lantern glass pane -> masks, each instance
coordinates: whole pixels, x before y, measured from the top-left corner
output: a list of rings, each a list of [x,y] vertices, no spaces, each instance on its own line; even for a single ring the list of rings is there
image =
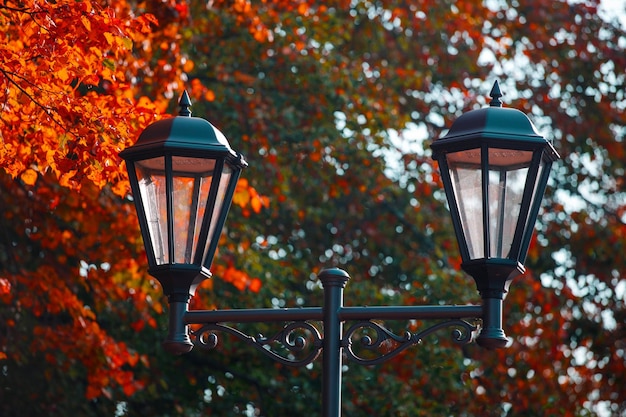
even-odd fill
[[[225,164],[222,171],[221,178],[215,178],[219,181],[215,203],[211,216],[207,241],[208,243],[205,248],[205,251],[202,258],[202,263],[205,264],[209,249],[212,245],[209,243],[215,238],[219,238],[219,236],[214,236],[216,231],[216,227],[220,219],[220,215],[222,212],[224,206],[226,193],[232,176],[232,168]],[[222,230],[217,230],[219,234]]]
[[[489,163],[488,182],[489,228],[490,244],[488,257],[507,258],[509,255],[520,213],[521,204],[524,194],[524,189],[533,152],[504,149],[489,149]]]
[[[459,216],[464,234],[470,259],[484,258],[484,242],[483,219],[481,153],[481,149],[471,149],[464,151],[447,153],[447,160],[453,189],[459,212]]]
[[[153,252],[158,265],[164,264],[169,262],[167,233],[167,212],[166,195],[165,160],[164,156],[135,162],[135,166],[141,198],[143,203],[143,208],[148,227]]]
[[[173,183],[173,221],[174,263],[192,264],[198,246],[198,239],[207,202],[215,165],[215,160],[209,159],[173,156],[172,161]]]

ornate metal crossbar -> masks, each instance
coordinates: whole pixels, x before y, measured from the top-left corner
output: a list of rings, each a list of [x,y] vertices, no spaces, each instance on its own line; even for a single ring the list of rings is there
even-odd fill
[[[287,324],[277,333],[270,337],[266,337],[260,334],[255,337],[248,335],[233,327],[228,325],[213,323],[206,324],[199,329],[193,332],[194,340],[194,345],[209,349],[215,348],[218,343],[218,332],[224,332],[234,336],[276,361],[282,364],[296,367],[305,366],[316,360],[322,349],[323,340],[318,329],[312,324],[308,322],[292,322]],[[284,349],[280,352],[271,348],[276,344]]]
[[[440,322],[415,333],[407,331],[402,335],[397,335],[379,323],[372,321],[364,321],[353,324],[347,331],[342,341],[346,356],[352,361],[362,365],[373,365],[381,363],[396,356],[410,347],[421,343],[423,338],[439,330],[446,328],[453,328],[451,335],[453,342],[462,345],[471,342],[477,327],[464,320],[457,319]],[[365,332],[359,338],[359,346],[369,353],[368,357],[362,356],[356,352],[353,339],[360,332]]]
[[[444,328],[452,329],[452,340],[461,345],[471,342],[477,330],[476,320],[483,318],[484,307],[480,305],[393,306],[347,307],[343,305],[343,290],[350,277],[345,272],[339,269],[328,269],[319,274],[324,293],[323,307],[290,308],[278,309],[201,310],[187,311],[188,301],[170,298],[170,347],[173,351],[186,352],[189,345],[212,349],[218,345],[218,334],[224,333],[244,342],[276,361],[289,366],[305,366],[313,362],[322,354],[322,415],[326,417],[341,416],[341,375],[342,357],[362,365],[378,364],[394,357],[412,346],[420,344],[425,337]],[[416,332],[405,331],[402,335],[395,334],[380,322],[388,321],[438,321]],[[276,333],[268,337],[261,334],[252,336],[234,326],[244,323],[279,323],[281,327]],[[344,323],[350,323],[348,330],[344,332]],[[190,331],[190,324],[196,329]]]
[[[323,348],[323,338],[317,326],[308,321],[299,321],[285,324],[282,329],[270,337],[266,337],[261,334],[254,336],[249,335],[232,326],[220,323],[207,323],[198,329],[191,332],[194,345],[206,349],[212,349],[217,348],[220,332],[229,334],[251,346],[279,363],[290,366],[299,367],[308,365],[317,359]],[[345,357],[354,362],[363,365],[373,365],[381,363],[394,357],[410,347],[421,343],[423,338],[439,330],[446,328],[452,328],[451,337],[454,342],[460,345],[470,343],[478,327],[465,320],[455,319],[440,322],[414,333],[407,331],[402,335],[397,335],[376,321],[360,321],[352,324],[341,339],[341,346],[344,350]],[[355,348],[355,337],[358,341],[356,344],[369,353],[367,357],[360,355]],[[276,344],[282,350],[272,349]],[[290,312],[281,309],[286,315]]]

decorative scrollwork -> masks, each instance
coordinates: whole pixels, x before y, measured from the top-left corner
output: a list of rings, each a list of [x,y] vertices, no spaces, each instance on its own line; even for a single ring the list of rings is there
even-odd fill
[[[360,321],[351,326],[347,331],[342,341],[347,357],[351,360],[362,365],[372,365],[381,363],[397,355],[411,346],[421,343],[423,338],[441,329],[450,327],[454,328],[451,335],[454,342],[461,345],[471,342],[477,327],[464,320],[456,319],[438,323],[416,333],[406,332],[400,337],[381,325],[373,321]],[[352,338],[359,334],[360,346],[368,352],[368,357],[364,357],[355,352]]]
[[[218,345],[218,336],[216,332],[225,332],[232,335],[245,342],[276,361],[285,365],[299,367],[308,365],[318,357],[322,348],[322,338],[317,328],[308,322],[293,322],[286,325],[272,337],[267,337],[260,335],[254,337],[246,334],[235,328],[226,325],[215,323],[208,323],[199,329],[192,332],[194,339],[194,345],[211,350]],[[277,345],[282,348],[283,352],[278,352],[272,347]]]

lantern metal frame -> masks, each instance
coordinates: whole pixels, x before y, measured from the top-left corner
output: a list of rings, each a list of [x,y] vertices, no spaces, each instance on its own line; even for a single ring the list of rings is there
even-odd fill
[[[462,260],[461,268],[474,278],[484,304],[483,328],[477,342],[481,345],[489,347],[504,347],[509,341],[502,328],[502,304],[512,280],[525,272],[524,263],[549,177],[551,165],[560,157],[551,143],[537,131],[531,120],[518,109],[502,108],[500,85],[496,80],[490,93],[491,101],[488,107],[464,113],[455,122],[447,134],[432,143],[433,157],[438,163]],[[481,219],[465,219],[460,200],[469,197],[461,195],[460,187],[455,187],[450,161],[451,156],[464,161],[458,165],[472,168],[480,177],[479,185]],[[506,254],[502,253],[503,227],[506,217],[506,196],[511,193],[511,185],[506,183],[507,173],[526,169],[523,189],[518,202],[510,209],[517,209],[518,215],[510,242],[510,248]],[[498,178],[500,182],[494,191],[490,189],[490,172],[494,171],[491,159],[499,161]],[[470,243],[470,237],[466,232],[470,222],[480,226],[480,241]],[[491,236],[493,222],[489,207],[494,200],[498,202],[496,219],[497,237]],[[492,247],[492,240],[498,241],[496,254]],[[476,243],[482,243],[478,249],[469,250]],[[477,251],[483,255],[472,256]]]
[[[488,348],[503,347],[508,340],[502,329],[502,301],[512,278],[524,272],[524,260],[549,173],[549,166],[558,156],[553,147],[533,129],[533,134],[525,136],[511,130],[520,116],[496,105],[501,97],[497,81],[492,92],[492,105],[488,110],[493,123],[485,124],[482,109],[466,113],[455,122],[447,135],[432,144],[433,157],[438,161],[463,261],[462,268],[473,276],[483,300],[483,305],[376,306],[344,306],[344,289],[350,278],[346,271],[336,268],[324,269],[318,274],[323,290],[324,299],[322,307],[198,310],[189,311],[189,301],[199,282],[210,277],[210,266],[241,169],[247,165],[243,157],[231,149],[227,141],[216,128],[205,120],[191,117],[189,97],[186,92],[182,96],[179,116],[154,123],[143,132],[136,144],[120,154],[126,161],[142,233],[148,254],[149,272],[160,281],[169,300],[169,333],[164,343],[164,349],[176,354],[187,353],[195,346],[211,349],[218,345],[218,333],[226,333],[241,340],[282,364],[293,366],[306,366],[322,354],[322,417],[341,417],[341,399],[342,357],[361,365],[372,365],[388,360],[410,347],[420,343],[427,336],[443,328],[453,328],[452,340],[459,344],[470,343],[479,332],[477,343]],[[179,155],[185,157],[202,157],[218,161],[216,165],[228,165],[233,171],[205,262],[191,264],[171,262],[164,266],[157,264],[145,209],[135,169],[137,162],[151,157]],[[533,196],[525,196],[520,210],[524,229],[515,235],[516,255],[511,257],[470,259],[458,204],[445,156],[451,152],[494,147],[507,150],[507,146],[513,149],[532,149],[536,154],[532,162],[543,161],[545,165],[539,181],[527,180],[535,186],[524,190]],[[381,320],[437,320],[437,323],[417,332],[406,331],[399,336],[381,324]],[[271,337],[248,335],[235,326],[244,323],[283,323],[283,328]],[[482,161],[480,167],[485,182],[484,170],[489,168],[488,161]],[[174,232],[171,219],[167,228],[169,240]],[[167,203],[168,219],[173,217],[172,204]],[[171,198],[171,184],[166,193],[169,202]],[[166,168],[166,177],[175,174]],[[345,332],[344,323],[352,323]],[[483,197],[488,198],[488,190],[484,190]],[[190,331],[190,324],[199,326]]]
[[[188,353],[193,347],[188,327],[174,317],[184,313],[198,285],[204,280],[211,277],[210,268],[230,206],[241,171],[247,164],[244,158],[233,150],[222,133],[205,119],[191,116],[189,96],[186,90],[179,101],[180,109],[178,116],[157,121],[146,128],[133,146],[122,151],[120,155],[126,162],[130,182],[149,265],[149,273],[160,282],[169,301],[170,309],[177,312],[170,321],[170,333],[166,341],[169,350]],[[175,226],[177,220],[186,222],[184,236],[184,259],[180,263],[177,251]],[[175,199],[176,183],[187,180],[190,186],[187,205]],[[158,177],[160,185],[159,190],[150,195],[145,191],[147,186],[154,186]],[[182,205],[185,216],[181,219],[176,210],[177,205]],[[144,172],[144,178],[139,178],[139,172]],[[165,252],[157,258],[156,252]],[[154,219],[147,218],[149,211]],[[165,221],[166,225],[161,225],[159,220]],[[159,214],[164,208],[165,216]]]

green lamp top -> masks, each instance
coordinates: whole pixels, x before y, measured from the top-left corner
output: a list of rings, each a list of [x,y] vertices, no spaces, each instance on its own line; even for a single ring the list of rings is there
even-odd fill
[[[490,93],[491,101],[489,107],[473,110],[465,113],[456,120],[446,135],[439,138],[432,143],[435,154],[449,148],[453,143],[476,139],[496,139],[500,141],[520,141],[540,144],[544,144],[548,141],[539,133],[530,119],[522,112],[516,109],[502,107],[501,99],[502,95],[497,79]]]
[[[120,156],[125,159],[142,159],[147,155],[157,152],[161,153],[166,152],[186,153],[190,156],[225,156],[242,167],[247,165],[243,157],[233,150],[222,132],[205,119],[197,117],[192,117],[190,109],[191,102],[188,94],[185,90],[179,101],[180,110],[177,116],[157,121],[145,128],[134,145],[121,152]]]

